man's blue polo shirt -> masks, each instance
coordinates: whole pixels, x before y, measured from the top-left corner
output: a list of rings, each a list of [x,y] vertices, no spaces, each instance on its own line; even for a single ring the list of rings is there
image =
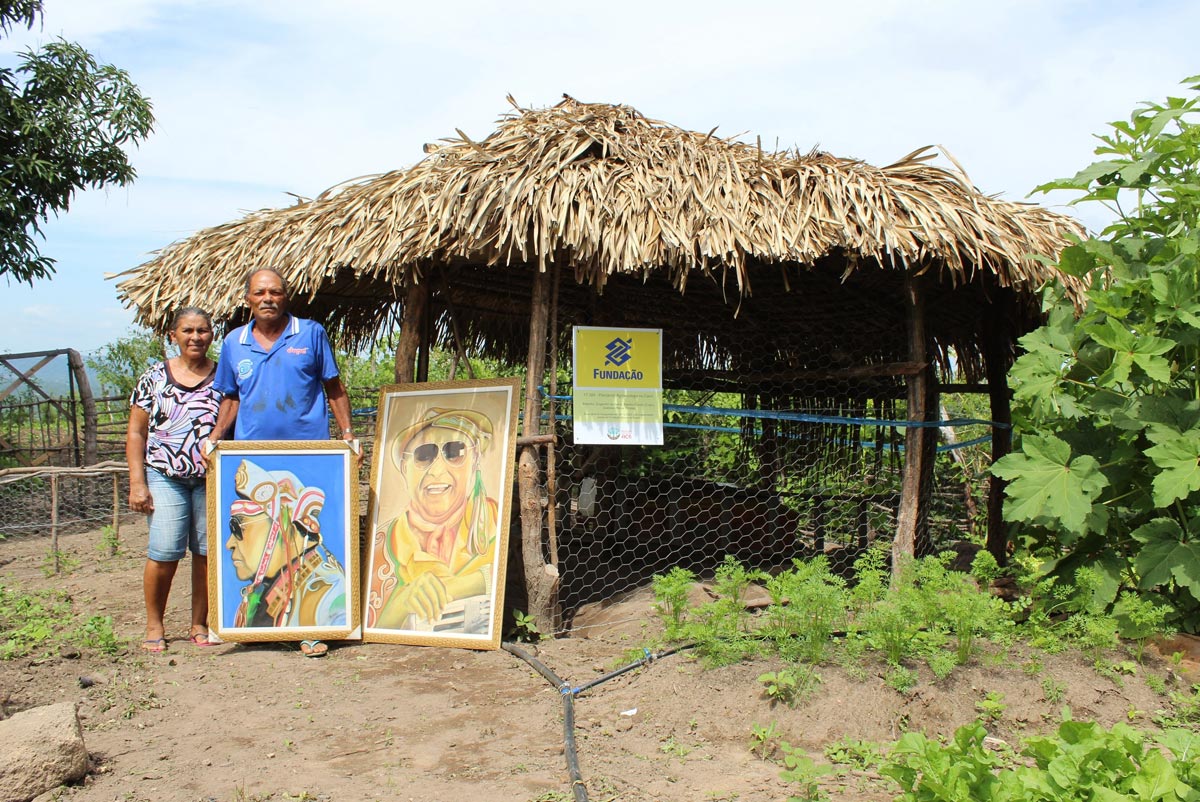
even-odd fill
[[[213,386],[227,396],[239,400],[234,440],[325,440],[330,437],[323,383],[340,375],[326,331],[317,322],[290,316],[285,330],[269,351],[263,349],[252,333],[253,322],[232,331],[223,342]]]

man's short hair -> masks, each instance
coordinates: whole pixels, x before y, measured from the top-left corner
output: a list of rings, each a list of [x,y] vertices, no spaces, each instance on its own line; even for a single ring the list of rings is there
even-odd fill
[[[245,294],[249,294],[253,277],[259,273],[266,272],[276,275],[279,279],[285,296],[290,297],[290,286],[287,280],[280,271],[273,267],[256,267],[248,271],[246,275],[244,284]]]

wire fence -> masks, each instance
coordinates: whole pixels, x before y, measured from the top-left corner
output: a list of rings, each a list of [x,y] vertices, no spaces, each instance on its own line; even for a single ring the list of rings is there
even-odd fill
[[[49,536],[48,567],[57,574],[60,567],[59,536],[111,527],[107,539],[112,549],[116,549],[122,520],[134,517],[127,507],[128,469],[124,463],[108,461],[84,468],[60,467],[17,468],[0,470],[0,541],[25,536]]]
[[[545,508],[543,542],[547,559],[558,567],[562,631],[586,627],[581,610],[645,586],[652,576],[680,566],[705,577],[729,555],[750,567],[769,571],[790,565],[793,559],[825,555],[837,571],[849,572],[856,557],[877,540],[893,536],[903,465],[905,403],[884,397],[833,404],[767,404],[728,392],[667,391],[663,447],[574,444],[571,397],[544,393],[541,406],[545,429],[553,418],[554,444],[540,450]],[[0,537],[51,535],[113,527],[129,516],[127,466],[115,459],[87,468],[23,468],[0,471]],[[930,540],[937,551],[974,536],[987,495],[989,421],[946,413],[935,423],[941,433],[929,523]],[[358,485],[366,502],[373,454],[378,389],[361,387],[351,392],[355,430],[365,447]],[[101,453],[122,457],[128,406],[125,398],[108,398],[99,407],[104,425]],[[523,532],[516,516],[509,527],[515,551]],[[970,399],[954,401],[970,407]]]
[[[730,556],[752,569],[770,571],[791,566],[792,560],[824,555],[835,570],[848,575],[856,558],[881,537],[889,542],[895,530],[903,463],[904,421],[902,404],[868,405],[850,416],[845,409],[808,408],[784,413],[707,404],[666,404],[663,447],[573,444],[570,397],[557,397],[553,508],[547,519],[547,541],[559,568],[564,630],[586,626],[574,616],[580,609],[645,586],[651,577],[681,566],[704,578]],[[942,429],[928,532],[934,552],[973,538],[988,487],[980,475],[992,424],[980,419],[958,418],[934,423]]]

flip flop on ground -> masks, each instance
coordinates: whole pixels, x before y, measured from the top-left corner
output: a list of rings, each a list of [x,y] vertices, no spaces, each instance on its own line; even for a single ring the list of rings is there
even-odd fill
[[[300,642],[300,650],[304,656],[312,658],[324,657],[328,651],[328,646],[324,642],[317,640],[305,640]]]
[[[147,652],[156,653],[160,653],[166,651],[167,642],[165,638],[159,637],[160,638],[148,639],[143,640],[141,644],[141,649]]]
[[[200,647],[207,647],[215,645],[209,638],[209,633],[206,631],[195,631],[190,634],[189,637],[190,642],[195,646]]]

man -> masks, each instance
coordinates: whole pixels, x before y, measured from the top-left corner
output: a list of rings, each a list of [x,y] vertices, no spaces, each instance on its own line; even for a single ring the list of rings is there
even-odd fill
[[[485,414],[472,410],[435,408],[395,437],[388,453],[404,481],[409,501],[407,509],[377,532],[373,539],[373,574],[368,595],[368,626],[395,629],[414,629],[479,634],[486,632],[491,615],[488,606],[497,531],[497,502],[485,493],[480,462],[493,437],[493,424]]]
[[[281,274],[273,268],[257,268],[247,274],[245,301],[251,313],[251,322],[230,332],[224,339],[213,386],[224,394],[209,441],[214,446],[231,430],[235,440],[322,440],[330,438],[325,405],[331,410],[344,440],[354,442],[350,405],[327,334],[320,324],[288,314],[289,290]],[[300,650],[307,656],[323,656],[328,646],[314,641],[302,641]]]
[[[338,560],[322,543],[319,517],[326,500],[322,489],[305,485],[290,471],[267,471],[247,459],[242,461],[235,475],[236,500],[231,503],[227,547],[231,552],[235,574],[246,583],[235,617],[236,627],[306,626],[311,627],[345,626],[349,618],[345,573]]]
[[[288,314],[288,288],[282,276],[271,267],[252,270],[247,279],[245,301],[251,312],[252,322],[231,332],[223,342],[213,387],[225,394],[210,439],[215,445],[234,424],[235,440],[303,440],[328,439],[329,435],[325,408],[327,401],[345,440],[354,440],[349,403],[326,332],[320,324]]]

